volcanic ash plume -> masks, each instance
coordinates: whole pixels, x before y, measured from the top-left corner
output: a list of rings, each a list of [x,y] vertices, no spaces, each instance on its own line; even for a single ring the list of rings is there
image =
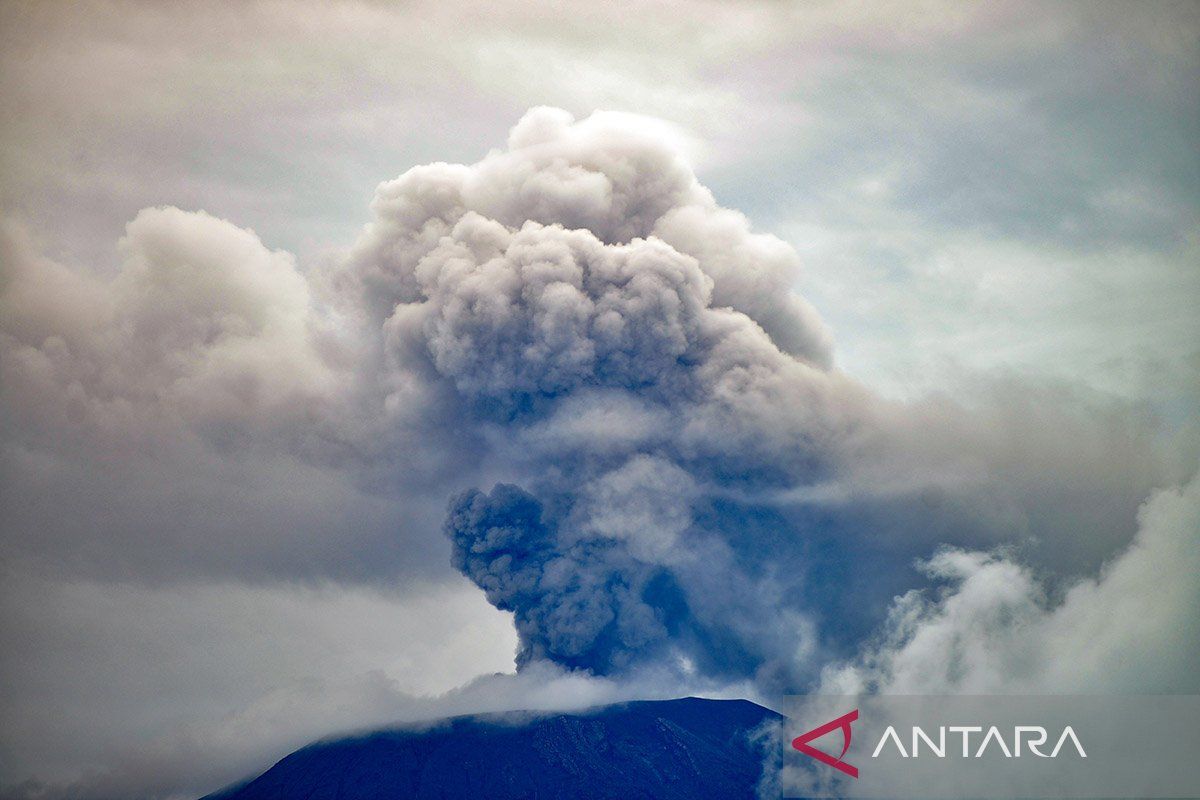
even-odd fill
[[[19,552],[51,555],[72,525],[96,541],[94,569],[123,570],[134,558],[148,574],[388,580],[443,553],[430,533],[444,513],[454,565],[515,619],[521,667],[543,661],[611,676],[651,668],[718,681],[751,679],[764,689],[803,688],[831,658],[851,655],[884,618],[891,598],[929,579],[911,566],[941,543],[987,551],[1000,543],[1033,542],[1034,566],[1097,565],[1133,536],[1136,505],[1162,476],[1133,415],[1106,414],[1029,386],[1010,386],[970,409],[944,398],[904,404],[883,400],[835,369],[827,326],[794,288],[801,277],[795,250],[714,201],[658,122],[602,112],[576,122],[562,110],[533,109],[513,129],[507,146],[472,165],[421,165],[378,187],[373,219],[343,260],[307,275],[287,253],[268,250],[253,233],[208,215],[167,208],[144,210],[128,227],[114,278],[72,270],[40,257],[17,232],[4,236],[0,342],[7,473],[24,501],[5,510],[5,527]]]
[[[957,407],[901,408],[884,403],[831,368],[830,335],[813,309],[793,291],[799,260],[788,244],[752,231],[742,214],[719,207],[667,141],[633,117],[598,114],[577,123],[562,111],[535,108],[513,130],[507,148],[472,166],[438,164],[416,168],[379,188],[375,220],[358,243],[342,282],[386,330],[391,368],[450,382],[464,415],[458,422],[479,431],[507,483],[455,496],[446,523],[455,566],[482,588],[495,606],[513,612],[521,643],[519,664],[542,658],[604,674],[658,662],[714,676],[752,678],[772,686],[793,685],[811,671],[811,655],[857,633],[862,618],[833,619],[854,602],[881,607],[890,587],[837,584],[852,562],[861,582],[883,571],[866,540],[912,529],[988,537],[967,500],[940,510],[913,498],[954,472],[953,443],[987,449],[986,435]],[[863,502],[851,509],[843,501],[856,492]]]

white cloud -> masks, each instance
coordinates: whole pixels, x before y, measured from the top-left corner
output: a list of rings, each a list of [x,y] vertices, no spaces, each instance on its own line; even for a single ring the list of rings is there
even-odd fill
[[[1128,549],[1111,559],[1095,578],[1082,579],[1054,600],[1031,570],[1003,554],[946,549],[924,562],[926,573],[946,586],[932,597],[929,590],[914,590],[897,599],[879,642],[865,650],[856,662],[825,669],[823,691],[850,694],[866,691],[900,694],[1197,693],[1200,679],[1193,667],[1200,640],[1200,479],[1195,477],[1185,486],[1156,492],[1139,511],[1139,531]]]

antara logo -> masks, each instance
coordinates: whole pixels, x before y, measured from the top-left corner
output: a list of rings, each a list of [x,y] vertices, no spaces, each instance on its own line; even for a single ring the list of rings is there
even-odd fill
[[[1046,728],[1039,726],[1014,726],[1011,738],[1013,745],[1011,749],[998,727],[993,725],[987,728],[977,749],[972,754],[971,743],[971,733],[984,733],[983,726],[939,726],[937,744],[920,726],[913,726],[911,733],[911,753],[906,750],[894,726],[888,726],[872,754],[872,759],[877,757],[890,740],[902,758],[919,757],[919,744],[922,739],[927,749],[939,758],[945,758],[947,751],[947,731],[960,736],[962,757],[981,758],[993,740],[997,749],[1007,758],[1021,757],[1023,740],[1029,752],[1040,758],[1056,758],[1069,739],[1080,757],[1086,758],[1087,754],[1072,727],[1066,725],[1049,755],[1039,749],[1046,744],[1048,737]]]
[[[888,725],[870,756],[877,759],[889,741],[902,758],[917,758],[920,754],[920,741],[924,741],[926,750],[936,757],[945,758],[947,754],[947,733],[960,736],[962,758],[981,758],[992,742],[1005,758],[1021,757],[1023,742],[1027,751],[1040,758],[1056,758],[1068,740],[1081,758],[1088,757],[1074,729],[1069,725],[1064,728],[1051,752],[1047,754],[1041,750],[1048,740],[1048,732],[1044,727],[1018,725],[1013,728],[1011,749],[997,726],[990,726],[985,730],[983,726],[938,726],[937,742],[918,725],[911,728],[911,748],[907,751],[894,726]],[[855,778],[859,778],[859,769],[844,760],[852,741],[852,723],[858,720],[860,710],[856,709],[813,729],[792,740],[792,748]],[[842,732],[842,749],[837,757],[813,747],[810,743],[838,729]],[[972,752],[971,737],[972,733],[983,734],[977,749]]]
[[[852,737],[851,724],[858,719],[860,712],[856,709],[846,714],[809,731],[794,739],[792,743],[793,748],[805,754],[831,766],[855,778],[859,776],[858,768],[847,763],[842,760],[850,746]],[[840,754],[836,758],[807,744],[825,735],[840,727],[843,737],[843,746]]]

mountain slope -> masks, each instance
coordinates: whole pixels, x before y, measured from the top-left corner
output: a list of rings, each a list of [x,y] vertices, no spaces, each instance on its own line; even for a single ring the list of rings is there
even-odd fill
[[[667,701],[638,701],[573,713],[483,715],[452,718],[420,729],[396,729],[311,745],[288,756],[255,780],[211,796],[205,800],[377,800],[403,798],[424,800],[464,798],[495,800],[583,798],[622,800],[753,799],[768,747],[778,748],[773,735],[755,736],[757,729],[780,718],[776,713],[744,700],[709,700],[687,698]]]

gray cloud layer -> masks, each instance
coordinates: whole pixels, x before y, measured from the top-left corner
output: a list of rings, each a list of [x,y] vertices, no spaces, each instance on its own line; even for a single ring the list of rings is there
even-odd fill
[[[900,687],[957,641],[978,666],[937,686],[1168,689],[1191,686],[1176,655],[1146,673],[1121,668],[1123,651],[1185,653],[1195,640],[1188,626],[1075,638],[1155,594],[1145,613],[1172,621],[1195,616],[1187,490],[1157,494],[1138,523],[1137,510],[1156,487],[1186,483],[1196,457],[1185,423],[1193,419],[1195,302],[1193,157],[1183,151],[1196,106],[1194,12],[1058,6],[1031,28],[1020,7],[883,9],[878,23],[837,7],[713,6],[696,15],[646,5],[547,30],[542,16],[502,4],[463,24],[452,7],[425,9],[420,25],[385,8],[348,3],[281,16],[264,4],[234,14],[183,4],[164,8],[4,8],[3,208],[52,240],[7,222],[0,246],[0,554],[8,571],[2,626],[6,693],[0,783],[37,776],[95,798],[198,793],[324,730],[500,703],[545,705],[725,687],[742,694],[817,685],[839,664],[863,686]],[[397,620],[398,651],[431,638],[429,606],[394,584],[449,604],[480,645],[439,637],[447,661],[505,669],[516,629],[520,676],[481,684],[439,704],[406,696],[443,690],[404,676],[442,670],[435,655],[413,667],[354,638],[363,614]],[[316,255],[351,231],[363,182],[433,158],[472,159],[529,105],[549,98],[580,112],[605,104],[657,114],[703,134],[703,147],[674,125],[631,115],[534,111],[480,162],[420,166],[379,187],[370,223],[347,252]],[[946,355],[1015,373],[948,384],[938,366]],[[947,393],[896,402],[854,379],[883,375],[892,387],[941,386]],[[1079,676],[1054,673],[1059,641],[1094,646]],[[1081,386],[1117,386],[1168,414],[1167,443],[1149,409]],[[320,646],[347,658],[315,658],[290,607],[312,613]],[[486,609],[447,568],[448,557],[506,613]],[[123,701],[127,679],[162,686],[152,697]],[[759,232],[725,204],[746,210],[792,243]],[[1076,383],[1033,382],[1018,373],[1041,369]],[[131,219],[113,262],[111,226]]]

